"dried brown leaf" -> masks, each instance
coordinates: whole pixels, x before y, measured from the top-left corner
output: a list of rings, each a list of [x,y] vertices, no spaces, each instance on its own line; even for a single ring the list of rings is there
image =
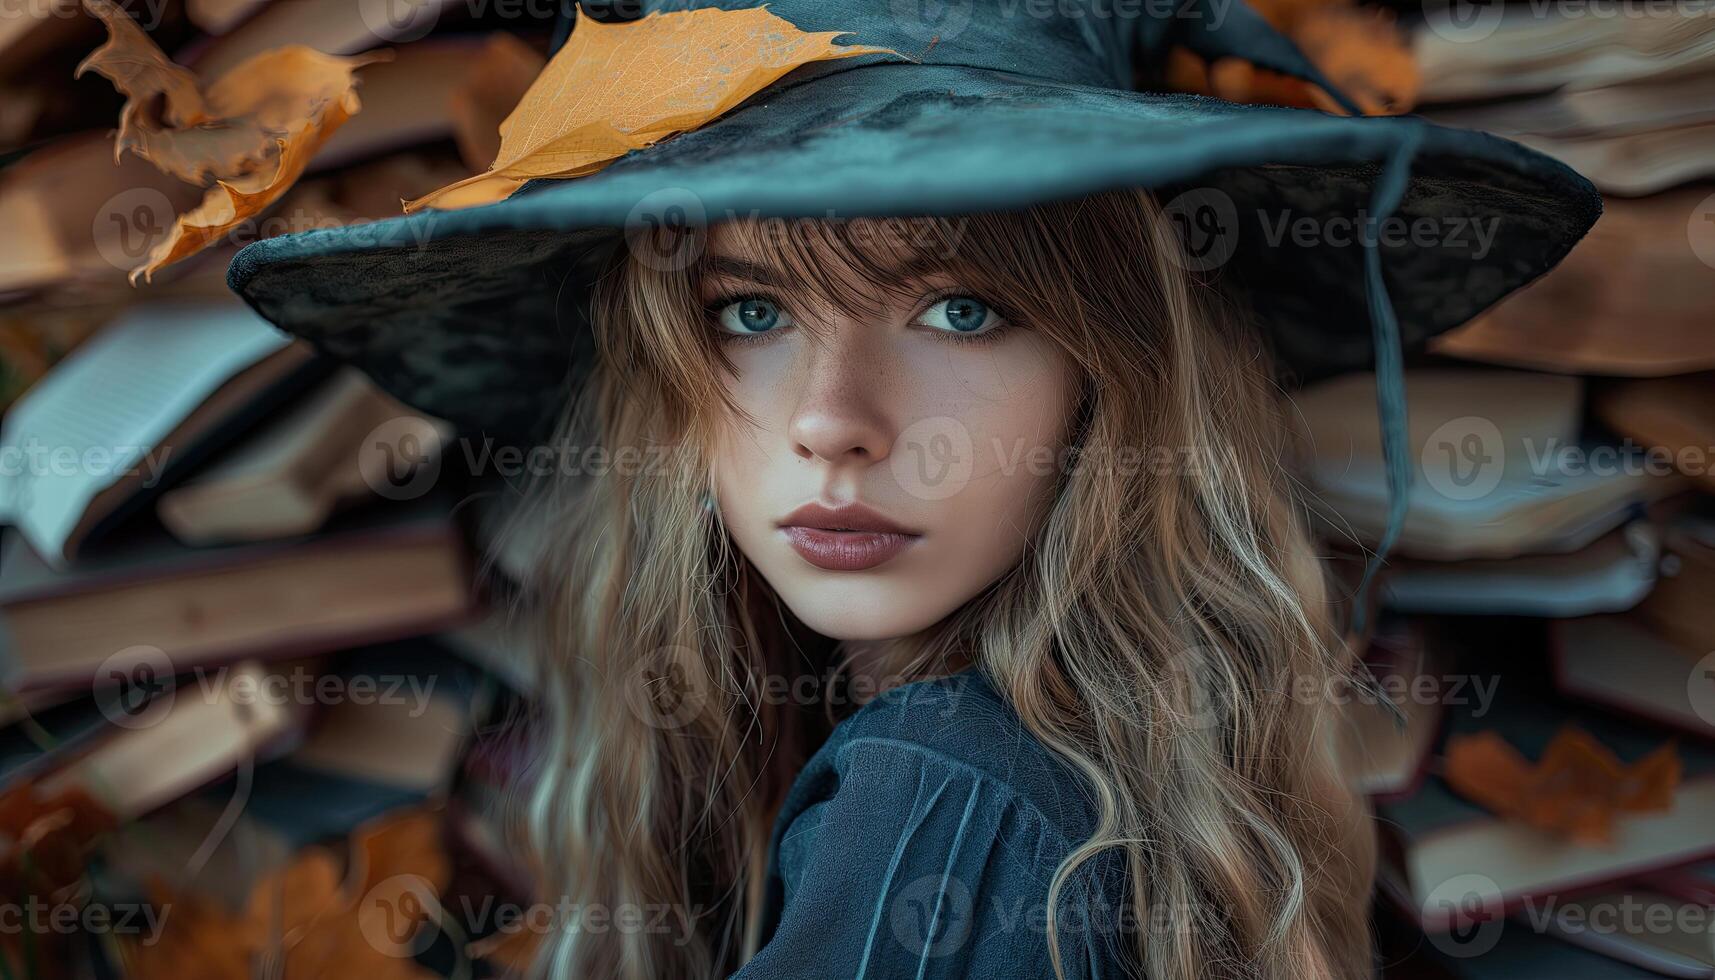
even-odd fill
[[[185,129],[203,125],[210,120],[195,74],[171,62],[129,15],[111,0],[84,0],[85,9],[107,27],[109,38],[76,67],[73,77],[79,77],[91,69],[108,78],[127,100],[121,111],[119,134],[115,146],[115,159],[127,149],[135,149],[141,141],[140,131],[154,127]]]
[[[202,187],[214,183],[198,207],[180,217],[171,231],[130,274],[132,283],[202,250],[277,201],[302,174],[313,156],[334,131],[361,108],[356,93],[356,70],[387,55],[336,57],[297,44],[259,53],[201,89],[192,74],[169,61],[148,36],[111,0],[84,0],[86,7],[107,26],[110,39],[79,66],[79,73],[92,69],[108,77],[127,98],[115,147],[116,157],[128,149],[171,176]]]
[[[1559,731],[1534,765],[1494,731],[1450,738],[1446,752],[1446,777],[1452,789],[1498,814],[1579,843],[1601,844],[1611,840],[1616,818],[1623,813],[1660,811],[1670,808],[1681,776],[1681,765],[1673,745],[1669,742],[1629,766],[1589,734],[1570,726]]]

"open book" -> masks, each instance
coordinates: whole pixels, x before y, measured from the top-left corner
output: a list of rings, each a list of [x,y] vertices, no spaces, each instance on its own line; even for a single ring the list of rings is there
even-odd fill
[[[206,456],[261,419],[327,368],[309,351],[234,301],[230,303],[145,305],[133,309],[79,347],[15,404],[0,428],[0,522],[15,525],[36,552],[52,566],[62,567],[75,558],[85,542],[114,526]]]
[[[1404,523],[1394,551],[1399,556],[1443,561],[1571,552],[1583,548],[1628,520],[1639,509],[1687,488],[1683,477],[1648,467],[1625,465],[1614,448],[1582,445],[1582,383],[1571,377],[1498,370],[1420,370],[1407,374],[1408,452],[1414,471]],[[1391,504],[1371,376],[1353,373],[1310,386],[1294,396],[1313,507],[1334,541],[1356,538],[1368,544],[1382,537]]]
[[[1593,15],[1580,5],[1551,6],[1495,4],[1476,7],[1477,14],[1460,22],[1458,4],[1428,8],[1431,15],[1413,37],[1413,52],[1421,75],[1423,104],[1545,92],[1562,88],[1583,89],[1690,74],[1715,67],[1715,18],[1690,15]]]

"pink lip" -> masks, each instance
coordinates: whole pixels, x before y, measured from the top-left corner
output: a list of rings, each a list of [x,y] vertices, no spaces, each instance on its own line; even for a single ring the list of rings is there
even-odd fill
[[[920,538],[921,534],[909,530],[873,511],[855,503],[834,509],[812,502],[797,509],[779,523],[792,547],[809,563],[819,568],[836,571],[859,571],[876,567],[892,559]]]

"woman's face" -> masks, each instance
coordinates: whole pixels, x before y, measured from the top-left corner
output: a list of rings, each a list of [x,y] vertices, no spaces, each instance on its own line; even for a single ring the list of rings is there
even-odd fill
[[[1018,565],[1050,505],[1075,399],[1076,378],[1066,357],[1043,335],[1012,322],[942,272],[904,272],[858,314],[830,307],[793,282],[771,256],[740,248],[734,234],[714,229],[699,286],[710,324],[736,370],[726,381],[733,401],[749,418],[727,420],[715,450],[714,475],[720,513],[736,544],[796,616],[812,629],[837,640],[876,640],[908,636],[940,621]]]

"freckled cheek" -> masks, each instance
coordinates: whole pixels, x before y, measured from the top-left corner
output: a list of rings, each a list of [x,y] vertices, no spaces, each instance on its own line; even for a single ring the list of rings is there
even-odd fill
[[[922,397],[917,411],[922,414],[941,414],[955,418],[969,434],[974,455],[971,473],[973,480],[1006,484],[1010,493],[1026,489],[1032,475],[1041,476],[1065,444],[1068,435],[1075,383],[1069,364],[1059,350],[1037,335],[1026,334],[991,347],[955,352],[939,370],[921,378],[917,389]]]
[[[1006,402],[1022,396],[1044,397],[1063,387],[1066,366],[1064,356],[1049,342],[1037,334],[1020,332],[991,347],[977,347],[968,351],[954,351],[947,360],[946,378],[976,399]]]
[[[798,501],[792,493],[793,482],[787,475],[798,462],[783,434],[788,431],[795,399],[789,343],[733,347],[728,356],[735,370],[725,381],[734,406],[749,417],[728,415],[719,428],[712,463],[716,497],[726,526],[746,555],[760,555],[773,531],[773,522]]]
[[[781,349],[788,345],[778,343],[750,348],[736,348],[729,356],[736,371],[726,379],[726,388],[735,406],[749,418],[728,418],[722,428],[722,439],[716,455],[730,464],[752,463],[768,457],[770,442],[759,437],[768,433],[783,431],[788,425],[791,408],[790,387],[787,383],[791,362]]]
[[[740,406],[760,416],[770,398],[777,397],[791,365],[789,344],[778,342],[749,346],[740,345],[729,348],[728,357],[734,369],[726,378],[728,389]]]

